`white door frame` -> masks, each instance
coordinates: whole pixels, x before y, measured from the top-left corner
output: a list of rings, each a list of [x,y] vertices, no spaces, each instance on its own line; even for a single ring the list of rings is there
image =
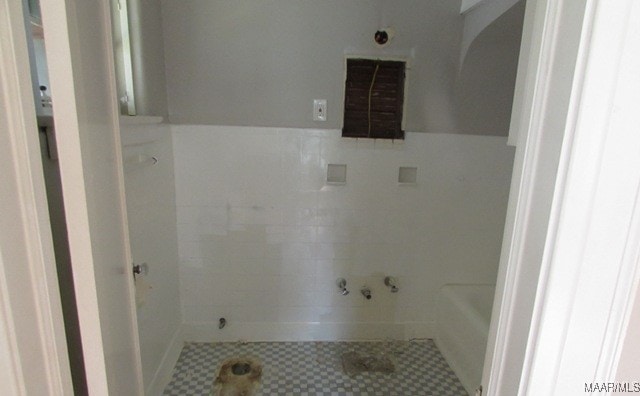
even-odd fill
[[[638,286],[640,239],[640,201],[638,195],[640,180],[640,136],[637,132],[640,84],[638,72],[640,65],[639,45],[640,3],[630,0],[576,2],[571,0],[529,0],[523,42],[524,74],[519,76],[512,127],[517,132],[511,141],[518,141],[512,187],[484,374],[485,395],[563,395],[584,393],[586,383],[614,381],[631,309]],[[545,177],[555,181],[550,191],[544,181]],[[563,141],[552,141],[560,135]]]
[[[88,1],[84,0],[48,0],[40,2],[51,89],[54,94],[54,118],[68,238],[87,386],[90,394],[139,395],[144,393],[139,337],[136,318],[135,293],[126,208],[117,98],[109,0]]]
[[[73,393],[52,240],[40,152],[30,71],[22,1],[0,0],[0,302],[0,393],[8,395],[68,395]]]
[[[119,136],[108,1],[88,2],[84,0],[49,0],[41,3],[51,83],[59,99],[54,112],[70,248],[87,383],[91,395],[124,394],[143,394],[142,377],[126,216],[120,140]],[[44,184],[33,98],[22,0],[0,0],[2,96],[2,140],[0,162],[2,166],[0,237],[2,259],[0,263],[0,291],[3,295],[0,347],[11,349],[0,361],[10,379],[0,384],[2,394],[72,394],[68,361]]]
[[[584,16],[584,3],[571,0],[527,0],[509,139],[516,148],[497,282],[482,382],[486,394],[516,395],[519,386],[536,294],[537,281],[542,265],[563,140]]]
[[[640,3],[635,0],[598,1],[587,1],[585,17],[560,164],[559,180],[556,186],[547,242],[523,373],[522,393],[534,395],[584,393],[585,383],[614,381],[640,274],[640,135],[638,131],[640,100]]]
[[[594,0],[586,0],[585,26],[582,30],[575,80],[571,88],[562,148],[544,245],[541,274],[526,351],[519,394],[544,395],[583,393],[583,382],[613,380],[631,306],[638,282],[638,260],[640,225],[637,190],[640,183],[639,165],[634,157],[629,156],[640,144],[633,117],[638,108],[637,87],[638,54],[631,55],[639,45],[637,31],[632,27],[639,25],[638,2],[631,0],[608,1],[606,7]],[[64,338],[49,231],[47,227],[46,202],[36,140],[29,137],[35,126],[31,88],[28,82],[28,62],[24,34],[20,31],[21,11],[15,0],[0,0],[0,72],[2,94],[1,111],[8,116],[0,120],[7,137],[2,146],[11,148],[7,156],[0,156],[3,180],[14,181],[16,188],[1,190],[0,207],[4,213],[15,210],[21,231],[0,229],[0,294],[0,347],[10,352],[2,355],[2,390],[10,394],[70,394],[71,384],[64,349]],[[519,193],[506,227],[510,240],[529,237],[523,228],[535,213]],[[554,48],[562,42],[556,34],[563,16],[547,12],[542,17],[542,30],[534,30],[532,38]],[[517,152],[523,169],[534,169],[543,135],[520,143]],[[486,394],[499,394],[501,359],[493,359]],[[536,172],[522,174],[511,194],[532,183]],[[501,335],[510,335],[509,316],[494,317],[493,325],[502,322]],[[507,270],[517,268],[521,257],[509,249]],[[545,113],[532,107],[535,121],[544,119]],[[506,293],[498,301],[501,308],[510,297]],[[536,59],[537,68],[527,73],[538,73],[543,65]],[[505,341],[494,334],[494,347]],[[619,23],[628,15],[636,23]],[[542,125],[529,122],[527,130]],[[32,393],[31,389],[46,390],[41,393]],[[33,335],[27,341],[22,332]],[[538,0],[546,6],[550,0]]]

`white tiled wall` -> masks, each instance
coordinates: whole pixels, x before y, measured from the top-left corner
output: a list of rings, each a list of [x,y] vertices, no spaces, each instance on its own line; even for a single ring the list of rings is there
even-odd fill
[[[506,138],[443,134],[408,133],[404,141],[342,139],[338,130],[325,130],[173,125],[182,314],[189,338],[206,340],[263,339],[321,339],[431,336],[437,288],[446,283],[495,283],[514,152],[506,143]],[[346,185],[326,185],[326,169],[329,164],[347,164]],[[417,184],[399,185],[397,172],[401,166],[417,167]],[[382,281],[386,275],[396,276],[401,291],[392,295]],[[344,276],[351,294],[339,295],[335,280]],[[358,291],[365,285],[372,289],[373,298],[367,301]],[[225,317],[229,326],[218,331],[218,318]]]

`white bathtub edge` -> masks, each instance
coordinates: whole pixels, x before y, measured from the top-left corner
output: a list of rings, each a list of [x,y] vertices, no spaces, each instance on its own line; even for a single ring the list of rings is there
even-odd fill
[[[456,293],[456,287],[483,287],[492,288],[494,295],[495,291],[495,285],[491,284],[446,284],[440,288],[441,294],[449,297],[451,302],[458,308],[470,316],[473,320],[471,321],[478,331],[482,332],[484,336],[488,336],[490,321],[490,317],[485,316],[481,312],[470,305],[466,304]],[[437,304],[443,304],[440,299]]]
[[[184,329],[182,324],[175,332],[158,368],[155,373],[153,378],[147,385],[145,391],[145,396],[154,396],[161,395],[172,378],[173,370],[177,362],[184,345]]]
[[[459,366],[456,361],[455,357],[450,354],[449,349],[440,343],[439,342],[438,337],[434,337],[433,341],[451,369],[452,369],[458,378],[469,395],[473,395],[473,391],[475,390],[468,379],[460,377],[460,374],[464,372]]]
[[[495,291],[495,285],[485,284],[453,284],[440,287],[438,299],[434,342],[447,362],[469,394],[474,394],[476,387],[480,384],[490,320],[490,308],[488,317],[478,308],[476,299],[482,297],[481,301],[484,301],[489,304],[493,301],[493,295]]]

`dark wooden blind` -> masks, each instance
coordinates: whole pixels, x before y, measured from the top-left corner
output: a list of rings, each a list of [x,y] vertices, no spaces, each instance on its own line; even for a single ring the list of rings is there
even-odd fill
[[[404,94],[405,63],[398,61],[386,61],[363,59],[347,59],[347,74],[345,86],[344,120],[342,137],[361,137],[395,139],[403,139],[402,122]]]

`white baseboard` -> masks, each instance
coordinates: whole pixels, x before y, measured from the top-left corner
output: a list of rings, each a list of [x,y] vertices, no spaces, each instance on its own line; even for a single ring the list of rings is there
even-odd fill
[[[185,341],[196,342],[229,342],[241,340],[250,341],[310,341],[369,340],[389,339],[406,340],[417,338],[432,338],[434,325],[432,322],[376,323],[287,323],[265,322],[230,323],[222,329],[218,329],[218,322],[192,322],[183,324],[183,335]]]
[[[403,324],[405,328],[404,333],[404,340],[419,339],[433,339],[435,335],[435,322],[406,322]]]
[[[145,392],[145,396],[156,396],[161,395],[171,379],[173,371],[182,350],[185,341],[183,325],[181,325],[174,334],[169,345],[153,378],[146,387]]]

